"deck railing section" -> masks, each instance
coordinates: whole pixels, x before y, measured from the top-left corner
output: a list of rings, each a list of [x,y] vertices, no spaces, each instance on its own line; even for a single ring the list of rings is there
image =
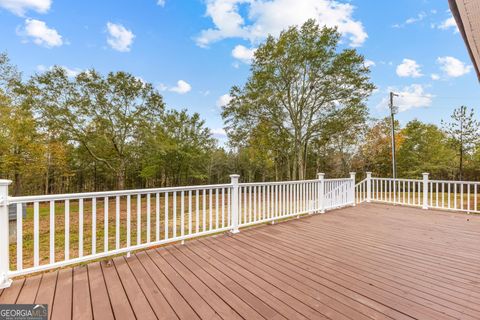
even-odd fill
[[[319,174],[318,179],[312,180],[262,183],[239,183],[239,175],[231,175],[231,183],[227,184],[85,193],[33,196],[8,197],[8,180],[0,180],[0,288],[8,286],[12,277],[46,270],[120,254],[128,254],[133,251],[150,247],[226,231],[239,232],[239,228],[305,214],[319,213],[331,209],[354,204],[354,173],[348,179],[324,179],[324,174]],[[16,234],[9,234],[9,225],[12,221],[16,226],[12,229]],[[15,213],[15,219],[9,222],[9,211]]]
[[[420,207],[424,209],[430,208],[471,213],[480,213],[480,182],[466,181],[430,180],[428,173],[424,173],[422,179],[403,179],[381,178],[373,177],[369,171],[367,177],[355,186],[356,203],[367,202],[379,202]]]

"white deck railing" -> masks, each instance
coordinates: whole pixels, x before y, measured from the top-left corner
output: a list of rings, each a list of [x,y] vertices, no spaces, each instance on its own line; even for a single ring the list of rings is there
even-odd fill
[[[8,197],[8,185],[12,182],[0,179],[0,288],[9,286],[11,277],[23,275],[120,254],[128,254],[133,251],[150,247],[226,231],[239,232],[239,228],[305,214],[310,214],[354,204],[354,173],[348,179],[324,179],[324,174],[319,174],[318,179],[314,180],[262,183],[239,183],[239,175],[232,175],[230,184],[85,193],[13,197]],[[13,222],[16,235],[9,234],[9,209],[17,213]]]
[[[367,173],[367,178],[358,183],[355,187],[356,203],[367,202],[379,202],[421,207],[426,210],[430,208],[471,213],[480,213],[480,198],[478,194],[480,191],[480,182],[466,181],[430,180],[428,172],[423,174],[423,179],[403,179],[381,178],[372,177],[371,173]]]

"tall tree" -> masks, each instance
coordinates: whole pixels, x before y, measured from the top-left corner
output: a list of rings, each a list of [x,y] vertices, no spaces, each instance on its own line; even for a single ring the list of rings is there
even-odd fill
[[[30,92],[36,107],[48,131],[58,131],[65,135],[69,140],[81,145],[95,161],[103,164],[116,176],[117,188],[123,189],[125,185],[126,167],[131,159],[132,143],[140,131],[157,123],[164,110],[164,104],[161,95],[149,84],[128,73],[123,72],[109,73],[105,78],[94,70],[83,72],[71,80],[63,68],[55,67],[51,71],[35,76],[30,83]]]
[[[244,87],[233,87],[231,91],[232,101],[223,109],[223,116],[227,125],[227,131],[230,135],[237,131],[251,130],[261,122],[266,122],[279,134],[287,137],[292,146],[293,166],[292,178],[304,178],[306,170],[305,160],[309,144],[320,136],[330,117],[340,109],[351,108],[364,111],[365,107],[365,100],[374,88],[369,78],[369,70],[364,63],[364,58],[353,49],[339,50],[340,34],[336,29],[321,27],[313,20],[309,20],[300,27],[291,27],[281,33],[277,39],[271,36],[256,50],[251,69],[251,75]]]
[[[455,150],[449,145],[447,135],[435,125],[431,124],[425,124],[418,120],[411,120],[404,128],[400,130],[401,142],[398,147],[397,155],[399,176],[406,178],[417,178],[421,176],[422,172],[429,172],[432,176],[445,179],[451,178],[454,171],[451,164],[455,161]]]
[[[141,173],[143,177],[148,179],[157,178],[163,178],[163,185],[176,185],[208,181],[208,177],[211,153],[215,148],[216,142],[212,135],[210,129],[205,126],[205,122],[201,120],[200,116],[197,112],[190,116],[186,110],[170,110],[162,116],[160,124],[158,123],[153,134],[149,134],[143,139],[142,152],[144,165]]]
[[[476,144],[480,142],[479,133],[480,122],[475,119],[474,108],[468,111],[466,106],[462,106],[454,110],[451,116],[451,122],[442,122],[444,129],[449,136],[453,145],[458,151],[459,162],[458,179],[462,181],[464,172],[464,161],[465,155],[472,151]]]

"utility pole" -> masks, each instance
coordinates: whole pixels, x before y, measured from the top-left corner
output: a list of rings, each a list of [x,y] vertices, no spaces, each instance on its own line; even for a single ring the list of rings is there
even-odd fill
[[[399,95],[392,92],[390,92],[390,104],[389,104],[391,116],[391,125],[392,155],[392,173],[393,179],[396,179],[396,166],[395,149],[396,151],[395,144],[395,121],[394,116],[397,112],[397,107],[394,106],[393,100],[395,96]]]

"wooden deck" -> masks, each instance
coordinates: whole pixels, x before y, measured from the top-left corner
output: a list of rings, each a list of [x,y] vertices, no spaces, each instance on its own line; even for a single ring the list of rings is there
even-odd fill
[[[275,319],[480,319],[480,217],[460,214],[376,204],[363,204],[356,207],[351,207],[282,223],[243,230],[234,236],[224,235],[190,241],[183,245],[173,245],[106,262],[98,262],[83,266],[16,280],[9,289],[0,292],[0,303],[48,303],[51,319]]]

